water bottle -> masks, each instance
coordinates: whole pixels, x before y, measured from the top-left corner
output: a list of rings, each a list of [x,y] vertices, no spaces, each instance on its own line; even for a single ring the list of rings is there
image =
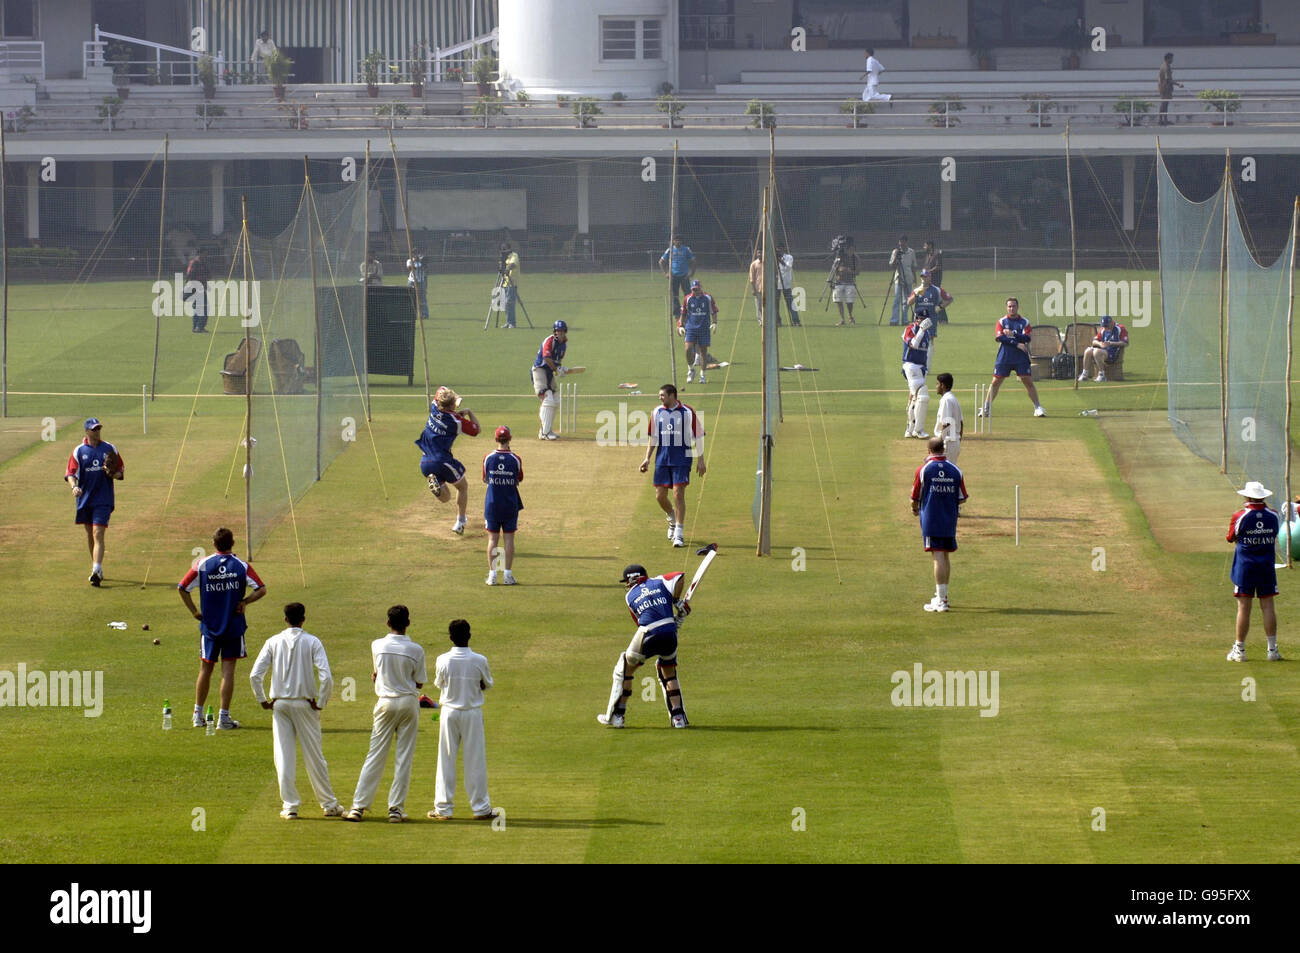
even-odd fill
[[[206,709],[205,724],[206,734],[210,736],[214,735],[216,730],[214,710],[212,706],[208,705]]]
[[[163,716],[163,722],[162,726],[163,730],[172,730],[172,711],[170,701],[165,699],[164,701]]]
[[[1089,409],[1080,412],[1080,416],[1087,417],[1098,417],[1099,413],[1097,409]]]

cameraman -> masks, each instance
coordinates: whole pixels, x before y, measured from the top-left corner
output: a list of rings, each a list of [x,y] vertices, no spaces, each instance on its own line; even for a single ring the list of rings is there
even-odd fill
[[[514,251],[510,242],[506,241],[500,246],[499,274],[504,294],[504,309],[506,316],[505,330],[516,328],[516,304],[518,300],[518,284],[520,269],[519,255]]]
[[[421,250],[415,250],[412,257],[407,260],[406,265],[408,269],[408,285],[416,294],[420,319],[425,320],[429,316],[427,300],[427,274],[424,262],[424,256]]]
[[[850,236],[837,236],[832,243],[832,249],[835,255],[831,271],[832,301],[836,303],[840,314],[840,320],[836,326],[845,326],[847,305],[847,325],[854,325],[853,308],[857,293],[856,282],[856,275],[858,271],[858,261],[856,256],[854,238]]]
[[[890,322],[891,327],[902,323],[903,306],[916,282],[917,264],[915,251],[907,245],[907,235],[901,235],[898,240],[897,247],[892,251],[889,264],[894,270],[893,287],[894,291]]]

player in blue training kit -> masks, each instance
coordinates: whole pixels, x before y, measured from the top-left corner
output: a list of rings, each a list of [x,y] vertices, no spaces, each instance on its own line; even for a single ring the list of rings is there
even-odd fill
[[[685,246],[680,236],[672,236],[671,245],[662,255],[660,261],[661,271],[670,277],[670,293],[673,304],[673,314],[678,314],[680,306],[679,292],[682,297],[688,293],[688,282],[695,274],[695,255],[689,247]]]
[[[1034,417],[1045,417],[1046,413],[1040,402],[1036,388],[1031,378],[1032,368],[1029,351],[1032,330],[1027,319],[1018,314],[1018,298],[1007,298],[1007,313],[995,323],[995,340],[1000,344],[992,381],[983,406],[978,411],[978,416],[991,417],[991,405],[999,390],[1004,379],[1013,371],[1019,376],[1035,408]]]
[[[697,364],[699,368],[699,383],[705,383],[708,363],[708,350],[711,343],[711,333],[716,327],[717,306],[712,296],[704,292],[700,281],[696,280],[692,282],[691,293],[683,301],[678,322],[678,333],[684,337],[686,359],[688,366],[686,382],[691,384]]]
[[[540,401],[539,416],[541,427],[538,435],[540,439],[557,440],[558,436],[553,429],[555,417],[560,405],[557,393],[556,377],[564,375],[563,359],[567,351],[567,323],[558,319],[553,326],[553,333],[544,340],[535,358],[531,371],[534,392]]]
[[[697,473],[702,477],[707,473],[702,451],[703,427],[693,409],[677,400],[677,389],[671,384],[664,384],[659,391],[661,406],[653,411],[648,427],[648,443],[645,457],[639,467],[641,473],[647,472],[652,452],[656,455],[653,479],[658,504],[668,517],[668,537],[674,547],[684,547],[685,490],[690,481],[691,459],[696,458]],[[674,500],[669,501],[668,493],[671,488]]]
[[[1237,544],[1230,573],[1237,604],[1235,642],[1227,657],[1228,661],[1246,662],[1245,641],[1249,630],[1252,599],[1258,598],[1265,629],[1269,661],[1281,661],[1276,640],[1277,627],[1274,600],[1278,590],[1275,565],[1276,548],[1281,521],[1279,514],[1267,506],[1264,500],[1273,494],[1256,481],[1252,481],[1236,493],[1247,498],[1247,505],[1232,515],[1226,541]]]
[[[488,548],[489,570],[486,585],[497,585],[498,556],[502,562],[502,585],[516,585],[516,580],[512,572],[514,553],[514,539],[517,528],[518,514],[524,507],[517,487],[524,479],[522,459],[510,450],[511,432],[507,426],[500,426],[495,430],[496,450],[486,456],[483,462],[483,481],[487,486],[484,504],[484,516],[489,536]],[[504,550],[497,546],[504,535]]]
[[[83,442],[70,455],[65,472],[65,480],[71,488],[76,502],[76,523],[84,526],[92,562],[89,583],[98,588],[102,580],[106,530],[115,506],[114,481],[124,480],[124,464],[114,445],[101,440],[102,423],[93,417],[85,421]]]
[[[638,627],[627,649],[621,655],[614,669],[611,693],[606,712],[596,716],[600,724],[616,728],[624,728],[627,702],[631,695],[634,672],[651,656],[656,656],[657,675],[662,688],[672,727],[685,728],[689,723],[684,709],[677,672],[677,639],[679,623],[690,607],[679,604],[687,581],[682,573],[674,572],[650,578],[643,566],[634,564],[626,567],[621,578],[627,589],[626,601],[629,611]]]
[[[915,474],[911,497],[913,513],[919,515],[925,551],[932,554],[937,594],[922,608],[931,612],[945,612],[949,611],[948,588],[950,573],[950,554],[957,549],[956,535],[959,507],[968,497],[961,470],[943,455],[944,441],[940,435],[930,439],[927,445],[928,455]]]
[[[455,534],[463,534],[466,525],[468,491],[464,465],[451,455],[451,448],[456,437],[463,433],[475,437],[480,431],[479,423],[472,411],[459,409],[460,397],[450,388],[441,385],[436,392],[427,423],[421,435],[415,442],[422,452],[421,473],[428,478],[429,491],[441,502],[448,502],[451,494],[448,485],[454,486],[457,492],[458,517],[452,529]]]
[[[909,396],[907,411],[907,422],[904,437],[928,438],[929,434],[925,430],[925,420],[928,413],[929,397],[926,381],[931,350],[934,340],[933,321],[931,317],[923,317],[918,309],[913,321],[903,330],[902,372],[908,384]]]
[[[220,658],[222,667],[218,729],[236,729],[240,724],[231,718],[229,709],[233,695],[236,660],[246,657],[245,636],[247,625],[244,613],[246,606],[266,595],[266,588],[251,565],[233,555],[234,534],[224,526],[213,534],[213,543],[217,553],[203,560],[197,560],[178,585],[179,597],[200,624],[201,644],[201,665],[196,685],[193,727],[204,727],[203,711],[215,662]],[[200,592],[200,607],[195,606],[191,593],[196,587]]]

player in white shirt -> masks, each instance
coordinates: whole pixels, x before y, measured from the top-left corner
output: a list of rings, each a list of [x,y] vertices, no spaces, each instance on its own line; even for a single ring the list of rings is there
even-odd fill
[[[369,750],[358,780],[351,809],[343,816],[346,821],[360,821],[372,802],[387,760],[389,745],[395,740],[395,765],[393,782],[389,794],[389,822],[396,823],[406,822],[405,802],[408,791],[417,736],[419,712],[419,690],[427,679],[424,649],[405,635],[410,622],[408,608],[403,605],[393,605],[388,611],[389,634],[371,643],[373,666],[372,679],[378,699],[373,712],[374,718]]]
[[[964,425],[962,413],[958,400],[953,392],[954,382],[953,376],[948,373],[937,374],[937,389],[940,396],[935,424],[934,435],[944,438],[944,456],[955,464],[959,455]]]
[[[435,664],[435,685],[441,690],[439,748],[435,787],[436,806],[427,816],[435,821],[446,821],[452,817],[456,778],[456,762],[459,751],[463,748],[466,791],[475,820],[490,820],[497,816],[488,794],[484,729],[482,716],[483,692],[494,685],[487,658],[467,648],[472,634],[469,623],[462,618],[449,623],[449,635],[454,648],[438,657]]]
[[[320,714],[330,698],[333,683],[326,653],[320,640],[301,628],[305,618],[305,607],[300,603],[290,603],[284,607],[284,620],[289,627],[266,641],[258,655],[250,674],[253,694],[264,709],[272,711],[273,751],[282,802],[281,818],[296,820],[301,802],[296,785],[297,748],[301,745],[304,763],[315,794],[326,817],[342,816],[343,810],[332,789],[321,743]],[[271,691],[269,700],[264,691],[265,674],[271,673]]]
[[[892,95],[878,92],[879,77],[884,70],[883,64],[874,57],[874,48],[866,48],[865,53],[866,57],[865,70],[863,77],[868,81],[862,95],[862,101],[866,102],[877,101],[889,102]]]

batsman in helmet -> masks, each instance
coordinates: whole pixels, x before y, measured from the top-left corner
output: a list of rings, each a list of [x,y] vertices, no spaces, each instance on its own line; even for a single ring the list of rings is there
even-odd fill
[[[689,611],[689,604],[682,601],[687,579],[681,572],[673,572],[650,578],[644,566],[634,564],[626,567],[621,578],[627,590],[626,598],[627,606],[638,627],[628,647],[621,655],[613,671],[613,681],[607,711],[596,716],[599,723],[612,728],[624,728],[627,703],[632,693],[633,675],[648,657],[655,656],[658,679],[661,684],[672,727],[685,729],[688,725],[677,674],[677,634],[680,621]]]

